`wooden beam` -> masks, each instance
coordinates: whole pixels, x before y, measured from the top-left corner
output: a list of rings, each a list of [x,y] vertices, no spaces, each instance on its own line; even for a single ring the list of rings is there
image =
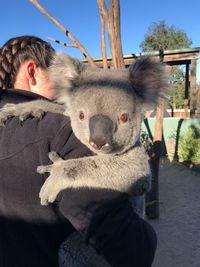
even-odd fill
[[[181,60],[181,61],[185,60],[189,60],[197,58],[197,53],[186,53],[182,54],[176,54],[168,55],[164,55],[164,62],[168,62]]]
[[[163,62],[164,62],[170,65],[178,65],[190,63],[192,59],[197,59],[198,57],[198,53],[196,52],[190,52],[186,53],[182,53],[172,54],[163,55]],[[142,56],[142,52],[141,54],[132,54],[129,56],[125,56],[124,59],[125,64],[126,68],[128,66],[135,60],[139,57]],[[100,58],[98,59],[94,59],[95,63],[100,67],[102,67],[102,59]],[[151,57],[156,59],[159,60],[160,60],[160,55],[152,55],[150,54]],[[108,63],[108,66],[111,66],[111,63],[112,59],[110,58],[107,59]]]

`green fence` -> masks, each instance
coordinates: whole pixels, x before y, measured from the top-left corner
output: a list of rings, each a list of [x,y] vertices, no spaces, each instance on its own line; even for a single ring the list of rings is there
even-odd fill
[[[184,118],[186,119],[174,118],[164,118],[163,121],[163,137],[164,143],[166,147],[166,151],[169,158],[171,161],[174,157],[175,153],[179,153],[175,150],[177,150],[179,138],[185,134],[190,127],[191,126],[192,126],[199,130],[200,133],[200,120],[198,119]],[[142,131],[147,133],[150,137],[150,138],[153,137],[154,133],[155,118],[147,118],[149,119],[145,119],[144,123],[142,125]]]

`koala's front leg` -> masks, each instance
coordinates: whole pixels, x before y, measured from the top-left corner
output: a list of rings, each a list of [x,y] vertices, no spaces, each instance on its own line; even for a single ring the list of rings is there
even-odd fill
[[[12,104],[10,103],[3,106],[0,110],[0,126],[4,125],[4,124],[8,119],[9,118],[18,116],[20,121],[22,121],[26,120],[29,116],[36,117],[40,119],[41,119],[45,112],[61,113],[62,115],[65,111],[65,107],[61,105],[51,102],[43,100],[33,100],[35,101],[25,102],[26,103]]]
[[[58,156],[57,152],[49,152],[49,158],[54,163],[50,165],[38,166],[37,172],[41,174],[48,173],[50,174],[43,185],[39,193],[40,201],[42,205],[46,205],[54,202],[57,196],[62,190],[66,189],[82,187],[94,187],[94,185],[98,186],[98,182],[91,183],[92,176],[98,179],[98,172],[95,172],[94,176],[94,166],[91,166],[91,161],[93,165],[93,157],[88,157],[68,160],[64,160]]]
[[[149,180],[150,172],[148,162],[144,162],[138,166],[137,160],[131,165],[129,160],[126,164],[126,160],[121,160],[118,156],[114,158],[110,157],[106,157],[96,156],[80,158],[78,159],[62,160],[56,153],[52,152],[48,154],[53,163],[52,165],[42,166],[38,167],[38,173],[50,173],[50,176],[46,180],[40,191],[41,204],[46,205],[53,202],[56,198],[59,192],[67,188],[82,188],[84,187],[100,189],[109,189],[121,192],[126,192],[135,195],[140,195],[147,191],[149,187]]]

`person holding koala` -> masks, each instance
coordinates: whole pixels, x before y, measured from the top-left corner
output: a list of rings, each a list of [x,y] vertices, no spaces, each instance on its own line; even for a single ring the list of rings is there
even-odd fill
[[[77,231],[83,236],[85,243],[91,245],[97,252],[105,257],[106,261],[105,266],[126,267],[148,267],[152,264],[156,248],[156,234],[151,226],[134,212],[127,194],[99,189],[88,190],[87,188],[80,190],[72,190],[66,189],[61,192],[52,205],[44,206],[40,205],[39,192],[47,177],[45,174],[41,175],[36,172],[37,166],[50,164],[48,153],[53,150],[63,159],[68,160],[92,155],[90,150],[77,139],[72,131],[69,118],[63,115],[47,112],[41,120],[33,117],[20,124],[19,118],[11,118],[6,122],[4,127],[0,127],[0,217],[0,267],[28,266],[32,267],[45,266],[51,267],[62,266],[62,258],[58,261],[58,253],[60,245],[63,241],[68,239],[70,235]],[[55,89],[47,70],[51,64],[55,52],[49,44],[35,36],[20,36],[9,40],[3,45],[0,51],[0,108],[9,103],[19,103],[42,99],[46,100],[50,105],[55,96]],[[87,261],[81,265],[78,258],[73,263],[68,261],[68,266],[92,266]]]

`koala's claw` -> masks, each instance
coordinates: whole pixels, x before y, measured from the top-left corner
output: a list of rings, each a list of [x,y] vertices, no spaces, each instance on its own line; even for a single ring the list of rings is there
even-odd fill
[[[40,202],[42,206],[47,206],[49,204],[54,202],[56,198],[54,195],[50,196],[52,195],[46,196],[46,197],[42,195],[41,197],[40,195]]]
[[[1,109],[0,110],[0,126],[5,126],[6,121],[10,118],[14,116],[8,112],[6,112],[3,108]]]
[[[50,152],[49,153],[49,159],[53,162],[55,162],[59,160],[62,160],[56,152],[52,151]]]
[[[19,118],[20,122],[24,122],[30,115],[31,114],[27,112],[25,113],[20,115]]]
[[[44,117],[45,112],[41,110],[34,110],[36,111],[26,112],[25,112],[19,115],[19,119],[22,123],[23,122],[30,117],[36,118],[40,120]]]
[[[48,205],[49,203],[53,203],[55,201],[57,194],[56,197],[53,193],[52,195],[50,194],[49,193],[48,197],[45,198],[44,195],[41,199],[41,205]]]
[[[32,112],[31,113],[32,116],[38,118],[38,119],[42,119],[44,116],[45,112],[43,110],[39,109],[37,110],[35,110]]]
[[[0,126],[5,126],[6,119],[5,121],[4,119],[0,117]]]
[[[41,174],[48,173],[50,173],[52,169],[53,165],[41,165],[37,167],[37,172]],[[63,159],[59,157],[59,156],[56,152],[52,151],[50,152],[49,153],[49,159],[54,163],[58,161],[63,161]]]
[[[37,172],[41,174],[48,173],[50,173],[52,166],[53,165],[42,165],[37,167]]]

